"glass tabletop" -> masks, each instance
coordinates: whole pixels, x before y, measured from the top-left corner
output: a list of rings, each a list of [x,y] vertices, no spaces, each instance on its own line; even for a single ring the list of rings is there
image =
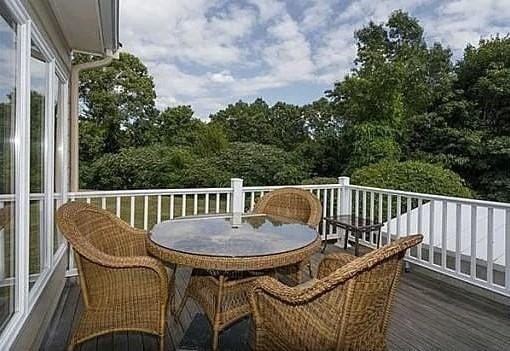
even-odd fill
[[[165,221],[158,224],[151,230],[151,239],[155,244],[168,249],[185,253],[210,256],[233,257],[247,257],[271,255],[296,250],[311,244],[316,240],[318,235],[316,231],[308,225],[289,219],[265,215],[249,215],[236,218],[230,216],[198,217]]]

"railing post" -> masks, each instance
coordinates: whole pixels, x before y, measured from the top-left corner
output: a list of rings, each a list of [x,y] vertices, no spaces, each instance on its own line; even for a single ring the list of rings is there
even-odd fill
[[[339,205],[337,211],[338,215],[350,215],[352,210],[351,201],[350,190],[348,187],[350,184],[350,178],[343,176],[338,178],[338,182],[340,186],[339,191]],[[346,234],[345,230],[337,228],[338,238],[337,244],[342,248],[344,247],[345,234]]]
[[[232,178],[231,180],[232,196],[232,211],[230,211],[234,214],[243,214],[244,212],[243,193],[243,179],[237,178]]]
[[[350,215],[351,213],[351,209],[350,192],[348,188],[347,188],[350,184],[350,178],[348,177],[342,176],[344,177],[338,177],[338,182],[340,185],[340,207],[339,214],[342,215]]]

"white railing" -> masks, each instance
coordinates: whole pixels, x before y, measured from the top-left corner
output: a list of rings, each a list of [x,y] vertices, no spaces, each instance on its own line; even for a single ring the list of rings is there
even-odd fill
[[[369,218],[383,223],[381,244],[386,245],[399,238],[411,234],[420,233],[424,235],[424,242],[407,253],[407,261],[510,297],[510,204],[399,191],[350,185],[348,177],[340,177],[338,183],[318,185],[298,185],[293,187],[305,189],[316,195],[322,203],[324,216],[347,214]],[[146,230],[163,220],[173,219],[178,217],[237,212],[243,213],[252,211],[258,199],[266,193],[284,186],[254,186],[244,187],[242,179],[232,179],[230,187],[222,188],[105,191],[90,191],[69,193],[69,200],[91,203],[111,211],[132,225]],[[323,236],[328,233],[328,239],[343,238],[341,232],[323,221],[318,230]],[[377,237],[366,234],[361,240],[362,245],[375,247]]]
[[[349,191],[352,199],[352,214],[377,220],[383,223],[383,245],[409,234],[420,233],[424,235],[423,243],[408,252],[406,259],[410,262],[510,297],[510,204],[399,191],[350,185],[346,187]],[[362,237],[364,245],[374,246],[374,238]]]

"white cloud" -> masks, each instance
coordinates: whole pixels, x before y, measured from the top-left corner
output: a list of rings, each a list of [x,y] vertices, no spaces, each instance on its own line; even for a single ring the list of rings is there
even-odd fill
[[[383,22],[393,10],[401,8],[418,17],[425,30],[428,41],[438,41],[451,47],[458,58],[467,43],[477,43],[480,38],[495,33],[505,34],[510,31],[510,0],[352,0],[346,4],[343,0],[304,0],[298,3],[291,0],[249,0],[239,1],[217,0],[152,0],[142,6],[138,0],[122,0],[121,5],[121,39],[125,49],[141,57],[155,79],[159,106],[190,104],[202,116],[246,96],[286,99],[286,96],[269,96],[267,92],[276,88],[292,87],[302,95],[303,103],[321,93],[316,91],[302,91],[302,85],[316,84],[318,88],[324,90],[350,70],[356,49],[352,33],[371,20]]]

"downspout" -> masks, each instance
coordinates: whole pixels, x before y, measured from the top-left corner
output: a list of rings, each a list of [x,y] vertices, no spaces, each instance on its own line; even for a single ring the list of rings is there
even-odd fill
[[[101,60],[74,65],[71,67],[70,96],[70,191],[75,192],[79,191],[79,76],[82,71],[108,66],[114,58],[118,60],[118,51],[114,56],[111,52],[107,52],[105,57]]]

